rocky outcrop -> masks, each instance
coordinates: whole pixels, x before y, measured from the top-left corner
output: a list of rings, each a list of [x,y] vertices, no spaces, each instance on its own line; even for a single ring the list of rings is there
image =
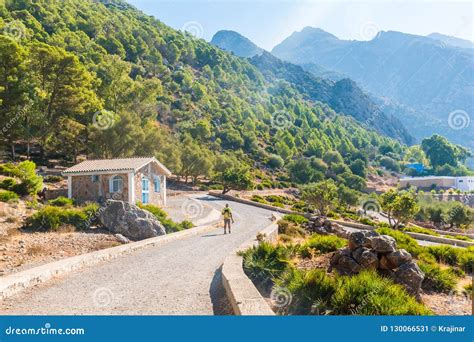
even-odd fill
[[[122,201],[108,200],[105,208],[101,212],[99,218],[102,224],[110,231],[115,234],[120,234],[129,239],[138,240],[154,237],[166,234],[166,231],[164,227],[153,214],[134,205]]]
[[[339,274],[346,275],[356,274],[365,269],[372,269],[391,277],[397,282],[405,286],[408,292],[414,296],[419,297],[421,285],[424,278],[424,274],[413,259],[410,253],[403,249],[397,249],[395,239],[386,235],[380,235],[373,231],[361,231],[352,233],[348,237],[349,242],[348,247],[342,248],[335,252],[331,259],[329,270],[335,269]]]
[[[334,234],[340,237],[347,238],[349,234],[338,224],[331,221],[321,216],[315,216],[311,217],[304,227],[307,231],[324,235]]]

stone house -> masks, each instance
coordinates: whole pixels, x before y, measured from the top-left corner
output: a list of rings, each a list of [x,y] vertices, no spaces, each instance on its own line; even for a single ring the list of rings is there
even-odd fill
[[[62,172],[63,176],[66,176],[68,181],[68,197],[75,199],[81,202],[89,201],[102,202],[108,199],[120,200],[134,204],[138,202],[145,204],[166,205],[166,177],[170,177],[171,173],[167,168],[154,157],[139,157],[135,158],[106,159],[98,160],[86,160]]]

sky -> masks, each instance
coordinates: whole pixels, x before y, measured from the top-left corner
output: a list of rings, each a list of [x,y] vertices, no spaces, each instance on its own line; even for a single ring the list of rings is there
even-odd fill
[[[370,40],[380,31],[394,30],[412,34],[425,35],[436,32],[474,41],[474,2],[469,0],[455,1],[423,1],[419,0],[409,1],[370,0],[363,1],[275,0],[126,0],[147,14],[152,15],[166,24],[176,29],[186,30],[201,38],[209,41],[216,32],[223,29],[237,31],[264,49],[269,50],[293,33],[307,26],[318,27],[333,34],[341,39]]]

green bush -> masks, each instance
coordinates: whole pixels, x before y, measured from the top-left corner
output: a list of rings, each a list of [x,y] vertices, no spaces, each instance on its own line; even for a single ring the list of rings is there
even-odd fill
[[[474,259],[474,247],[462,248],[458,248],[450,246],[438,245],[440,246],[431,246],[427,247],[427,251],[435,257],[437,261],[458,267],[465,272],[472,273],[473,269]]]
[[[285,308],[290,314],[297,315],[301,315],[314,314],[318,315],[330,313],[331,309],[330,303],[331,297],[336,292],[336,284],[333,278],[327,275],[325,271],[316,269],[307,271],[303,270],[299,270],[293,267],[290,267],[276,282],[277,286],[288,290],[292,296],[292,300],[289,304],[289,308]]]
[[[262,286],[267,287],[273,284],[274,279],[280,276],[287,268],[289,264],[289,259],[290,255],[289,250],[281,246],[274,246],[266,242],[262,242],[257,246],[255,246],[241,253],[243,257],[243,267],[246,274],[255,282]]]
[[[307,241],[301,247],[300,252],[302,257],[307,258],[312,256],[316,252],[325,253],[332,252],[338,249],[343,247],[347,244],[347,240],[336,236],[330,235],[319,235],[315,234]]]
[[[376,226],[377,224],[372,220],[366,217],[361,217],[363,218],[359,218],[358,221],[363,224],[372,226]]]
[[[11,177],[15,177],[19,179],[21,183],[17,185],[15,191],[20,195],[36,195],[43,187],[43,182],[42,177],[38,176],[35,172],[36,164],[30,161],[24,161],[17,164],[9,163],[0,165],[0,174],[2,174]]]
[[[455,239],[465,241],[471,241],[469,242],[473,241],[472,239],[466,236],[458,235],[454,236],[444,236],[448,238]]]
[[[289,221],[300,225],[308,222],[309,220],[305,217],[300,215],[292,214],[287,214],[283,216],[283,220]]]
[[[54,175],[49,175],[44,177],[43,178],[43,182],[48,183],[57,183],[63,180],[64,178],[62,176]]]
[[[304,229],[294,223],[293,222],[282,219],[277,222],[278,226],[278,233],[280,234],[284,234],[288,236],[295,237],[302,237],[306,235],[306,233]]]
[[[53,206],[60,207],[71,207],[75,204],[74,203],[73,199],[65,198],[67,197],[60,196],[55,199],[49,200],[48,203]]]
[[[19,196],[14,192],[7,190],[0,190],[0,202],[4,202],[17,201],[19,198]]]
[[[374,271],[366,270],[357,275],[331,277],[322,270],[301,271],[291,267],[281,277],[276,283],[277,286],[287,289],[292,294],[292,300],[287,310],[291,314],[298,314],[303,315],[308,314],[323,315],[327,314],[346,315],[427,315],[432,313],[426,307],[406,292],[403,286],[396,284],[390,279],[382,277]]]
[[[0,189],[2,189],[15,192],[15,189],[18,183],[12,178],[6,178],[0,182]]]
[[[457,283],[458,277],[455,272],[452,268],[443,269],[435,262],[427,262],[418,260],[418,265],[423,272],[425,273],[425,277],[422,284],[422,288],[427,291],[442,292],[448,293],[455,288]]]
[[[253,201],[259,203],[265,204],[269,204],[264,198],[258,195],[254,195],[251,197],[251,201]]]
[[[402,229],[404,231],[417,233],[434,236],[439,236],[441,235],[437,233],[430,229],[423,228],[419,227],[406,227]]]
[[[40,231],[57,231],[62,225],[71,225],[79,229],[85,228],[89,218],[85,211],[80,208],[76,208],[66,209],[53,206],[46,206],[37,211],[37,212],[27,219],[26,224],[28,228]]]
[[[396,284],[391,280],[378,275],[375,271],[367,270],[353,276],[341,276],[336,278],[336,290],[331,299],[331,308],[334,313],[344,315],[350,314],[363,315],[427,315],[431,313],[425,306],[407,293],[403,286]]]
[[[166,230],[166,234],[171,233],[194,227],[193,223],[189,221],[182,221],[181,223],[177,223],[170,219],[165,211],[159,207],[151,204],[146,204],[146,205],[139,203],[138,206],[142,209],[149,211],[151,213],[162,223]]]

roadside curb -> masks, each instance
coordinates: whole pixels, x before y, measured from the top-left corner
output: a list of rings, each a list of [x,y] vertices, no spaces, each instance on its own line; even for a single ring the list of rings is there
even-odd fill
[[[0,277],[0,301],[26,289],[51,279],[57,276],[63,275],[87,266],[91,266],[99,263],[103,261],[108,261],[144,248],[159,246],[175,241],[211,231],[217,228],[218,223],[214,223],[203,226],[200,226],[177,232],[148,239],[84,254],[60,260],[2,277]]]
[[[251,281],[244,272],[243,267],[243,257],[237,253],[259,244],[254,238],[246,242],[225,259],[222,268],[222,279],[227,298],[230,302],[235,315],[268,316],[276,315]],[[276,222],[280,217],[277,215],[273,214],[272,219],[274,222],[260,232],[264,237],[264,241],[275,241],[278,235],[278,226]]]

